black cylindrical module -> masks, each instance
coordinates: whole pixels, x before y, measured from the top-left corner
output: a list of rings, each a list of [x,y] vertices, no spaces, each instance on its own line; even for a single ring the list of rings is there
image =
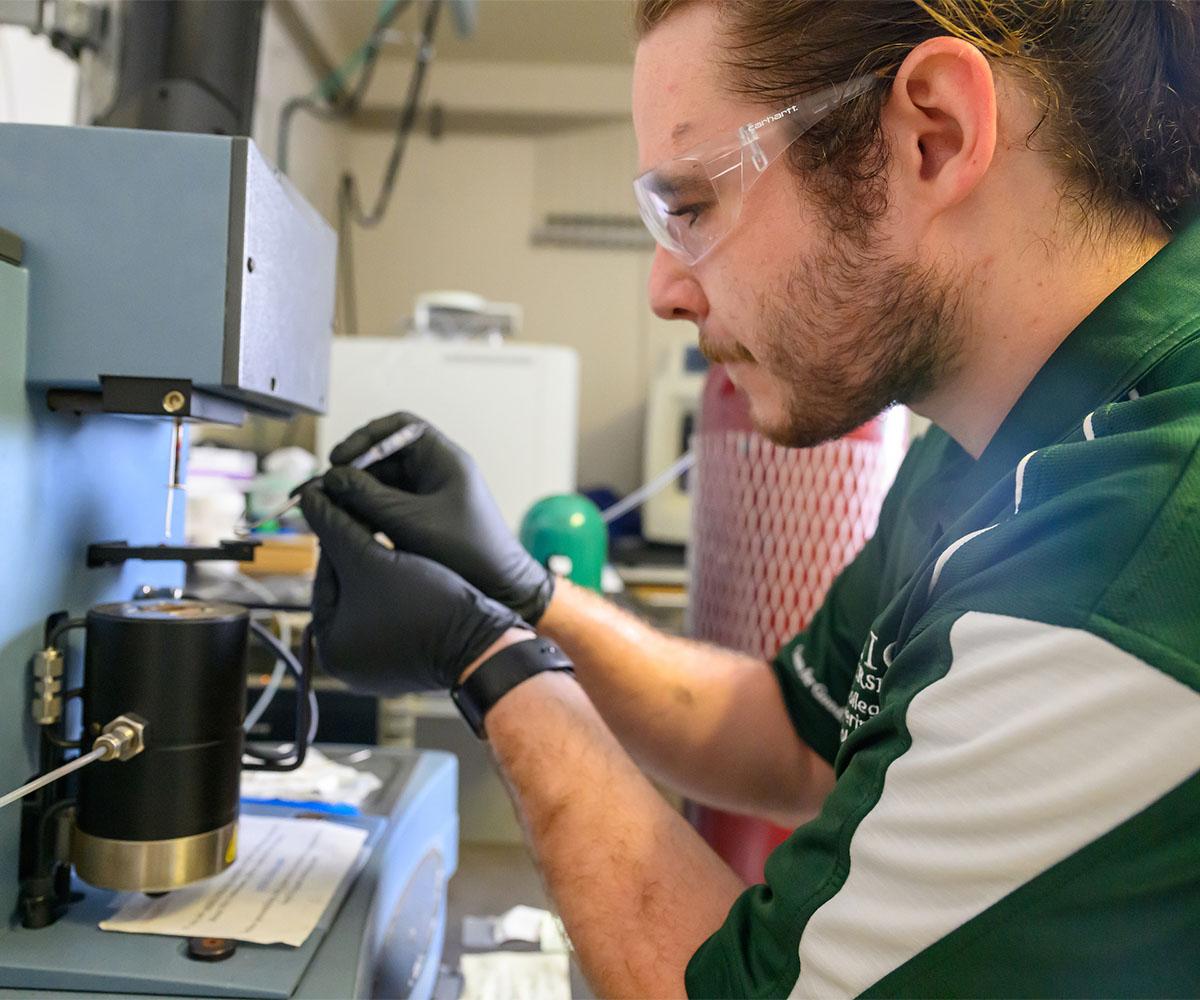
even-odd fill
[[[237,605],[189,600],[143,600],[96,606],[88,612],[84,678],[83,725],[85,747],[115,716],[132,713],[146,721],[145,751],[127,762],[92,765],[81,772],[76,824],[72,839],[72,859],[81,878],[97,886],[119,890],[166,891],[223,871],[235,858],[245,699],[245,658],[249,612]]]

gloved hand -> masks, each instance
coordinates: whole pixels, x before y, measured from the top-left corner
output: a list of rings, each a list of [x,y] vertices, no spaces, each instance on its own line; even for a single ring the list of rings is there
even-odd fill
[[[357,690],[383,696],[422,691],[449,690],[456,682],[464,669],[510,628],[523,624],[513,611],[490,599],[446,567],[412,553],[388,549],[375,540],[371,531],[333,504],[317,484],[302,493],[303,514],[322,543],[313,596],[313,629],[322,664],[333,674]]]
[[[420,419],[408,413],[398,413],[375,420],[354,433],[332,450],[329,458],[334,467],[324,475],[324,487],[330,498],[367,526],[388,536],[396,547],[441,562],[492,598],[511,608],[530,624],[536,624],[550,601],[555,578],[525,550],[508,529],[483,478],[472,458],[431,425],[420,438],[394,455],[360,471],[344,466],[383,438]]]

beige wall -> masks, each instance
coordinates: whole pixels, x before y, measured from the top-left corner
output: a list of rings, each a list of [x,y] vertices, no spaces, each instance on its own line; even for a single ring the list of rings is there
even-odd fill
[[[494,300],[519,302],[525,313],[523,341],[564,344],[578,350],[581,359],[579,485],[606,483],[625,491],[640,483],[642,425],[652,321],[643,295],[650,253],[644,251],[535,247],[530,240],[544,193],[537,180],[555,171],[546,162],[555,160],[566,139],[551,142],[525,137],[452,134],[438,141],[419,136],[411,141],[391,211],[378,229],[354,233],[360,334],[382,334],[400,329],[419,291],[463,288]],[[385,135],[356,135],[353,146],[356,167],[373,191],[390,142]],[[608,156],[605,165],[619,178],[630,174],[618,157]],[[596,211],[595,206],[575,202],[575,211]],[[568,202],[559,200],[557,210],[569,210]]]

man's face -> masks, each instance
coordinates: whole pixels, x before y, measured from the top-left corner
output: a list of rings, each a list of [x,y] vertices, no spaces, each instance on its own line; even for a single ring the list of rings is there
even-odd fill
[[[954,330],[957,301],[951,276],[918,259],[918,248],[895,235],[904,228],[895,206],[860,235],[836,232],[819,202],[782,158],[772,164],[746,196],[735,228],[705,257],[690,269],[658,247],[648,287],[653,310],[664,318],[690,319],[698,325],[701,347],[711,361],[725,364],[732,380],[747,394],[755,427],[773,440],[789,446],[809,446],[848,432],[896,401],[919,401],[954,364],[957,340]],[[712,5],[697,2],[672,15],[640,42],[634,74],[633,113],[643,171],[774,110],[728,96],[720,83],[718,26]]]

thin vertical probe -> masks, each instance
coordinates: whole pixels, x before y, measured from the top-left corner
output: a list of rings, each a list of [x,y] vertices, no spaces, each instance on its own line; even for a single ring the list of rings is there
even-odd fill
[[[349,463],[350,467],[362,470],[397,453],[420,438],[426,428],[425,423],[414,423],[404,427],[383,439]],[[264,517],[248,525],[237,528],[236,533],[240,536],[245,536],[265,524],[280,517],[301,502],[301,495],[308,486],[318,482],[323,478],[324,474],[306,481],[293,489],[288,501]]]
[[[175,492],[184,488],[179,478],[182,455],[183,439],[183,423],[181,418],[175,417],[173,423],[173,427],[169,468],[169,473],[164,536],[166,541],[171,539]]]

